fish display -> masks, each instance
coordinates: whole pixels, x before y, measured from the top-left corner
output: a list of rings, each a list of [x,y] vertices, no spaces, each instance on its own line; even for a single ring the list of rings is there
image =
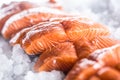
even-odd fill
[[[1,8],[0,14],[7,12],[4,16],[0,18],[0,28],[2,36],[10,42],[10,45],[15,46],[13,45],[19,44],[28,55],[39,55],[39,57],[34,66],[34,69],[36,72],[45,71],[59,70],[65,72],[66,76],[64,80],[120,80],[120,60],[119,62],[120,56],[120,41],[112,38],[110,36],[111,34],[109,30],[106,26],[94,21],[90,20],[90,19],[73,14],[69,14],[63,10],[58,7],[54,6],[56,2],[53,0],[48,1],[54,5],[52,7],[44,6],[39,6],[29,2],[13,2],[7,5],[3,5]]]

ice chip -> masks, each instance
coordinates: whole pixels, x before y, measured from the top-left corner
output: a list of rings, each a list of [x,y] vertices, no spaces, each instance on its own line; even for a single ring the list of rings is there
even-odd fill
[[[0,80],[4,79],[3,78],[3,72],[0,72]]]
[[[120,40],[120,27],[118,28],[117,28],[114,34],[115,38]]]
[[[30,60],[27,54],[25,54],[23,50],[20,46],[20,44],[19,46],[18,44],[14,46],[13,49],[12,55],[12,59],[17,63],[30,62]]]
[[[62,72],[53,70],[54,71],[48,72],[32,73],[34,72],[31,71],[30,70],[24,78],[26,80],[34,80],[32,79],[37,80],[49,80],[47,79],[52,80],[63,80],[64,76],[64,74]]]
[[[24,73],[24,69],[23,65],[19,65],[21,64],[14,66],[14,70],[13,71],[15,75],[20,75]]]

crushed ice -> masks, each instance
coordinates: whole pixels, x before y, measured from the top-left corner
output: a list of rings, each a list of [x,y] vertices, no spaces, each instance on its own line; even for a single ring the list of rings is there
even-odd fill
[[[29,56],[26,54],[25,53],[19,45],[14,45],[16,46],[12,47],[8,44],[8,41],[5,41],[0,35],[0,80],[49,80],[63,80],[64,76],[64,74],[62,72],[58,71],[45,72],[35,73],[32,68],[33,68],[34,62],[36,60],[31,60]],[[64,6],[65,10],[74,13],[72,12],[77,13],[83,16],[86,16],[91,19],[104,24],[108,26],[109,27],[111,32],[112,32],[112,37],[120,40],[120,20],[119,16],[120,12],[120,1],[118,0],[83,0],[56,0]],[[11,1],[12,0],[5,0],[7,3]],[[36,0],[36,2],[39,2],[39,0]],[[1,2],[0,5],[2,4]],[[20,1],[22,0],[18,0]],[[67,2],[67,6],[66,4]]]

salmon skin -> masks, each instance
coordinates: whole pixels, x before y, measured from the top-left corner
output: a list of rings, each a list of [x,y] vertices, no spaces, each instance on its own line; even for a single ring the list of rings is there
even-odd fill
[[[0,32],[3,27],[6,21],[12,16],[24,10],[30,9],[31,8],[36,7],[38,6],[33,3],[25,1],[20,1],[22,2],[12,2],[8,4],[4,4],[0,9],[0,16],[1,14],[0,19],[0,24],[1,22],[0,27]]]

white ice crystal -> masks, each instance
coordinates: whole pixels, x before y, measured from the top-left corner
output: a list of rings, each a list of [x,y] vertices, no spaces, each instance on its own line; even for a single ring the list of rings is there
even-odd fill
[[[114,33],[114,36],[115,38],[120,40],[120,27],[119,28],[118,27]]]
[[[13,61],[7,58],[7,56],[3,54],[0,54],[0,80],[4,80],[5,77],[10,77],[8,76],[13,74],[11,73],[13,68]]]
[[[39,80],[37,79],[42,80],[49,80],[47,79],[52,80],[63,80],[64,76],[65,75],[61,72],[57,71],[52,70],[54,71],[48,72],[46,72],[34,73],[30,71],[29,71],[25,77],[25,80]]]
[[[36,59],[32,60],[30,58],[23,50],[20,46],[21,45],[16,45],[12,47],[10,45],[7,40],[4,40],[3,37],[0,36],[0,80],[63,80],[64,76],[64,74],[62,72],[58,71],[45,72],[35,73],[32,69]],[[68,12],[76,14],[80,14],[81,16],[85,16],[92,19],[93,20],[104,24],[108,26],[108,27],[112,33],[112,37],[120,40],[120,0],[56,0],[60,3],[61,3],[64,8],[64,10],[68,11]],[[14,0],[5,0],[0,2],[0,5],[4,3],[8,3]],[[39,3],[47,1],[48,0],[34,0],[35,2]],[[33,1],[33,0],[29,0],[30,1],[34,2]],[[23,1],[21,0],[16,0],[19,1]]]

